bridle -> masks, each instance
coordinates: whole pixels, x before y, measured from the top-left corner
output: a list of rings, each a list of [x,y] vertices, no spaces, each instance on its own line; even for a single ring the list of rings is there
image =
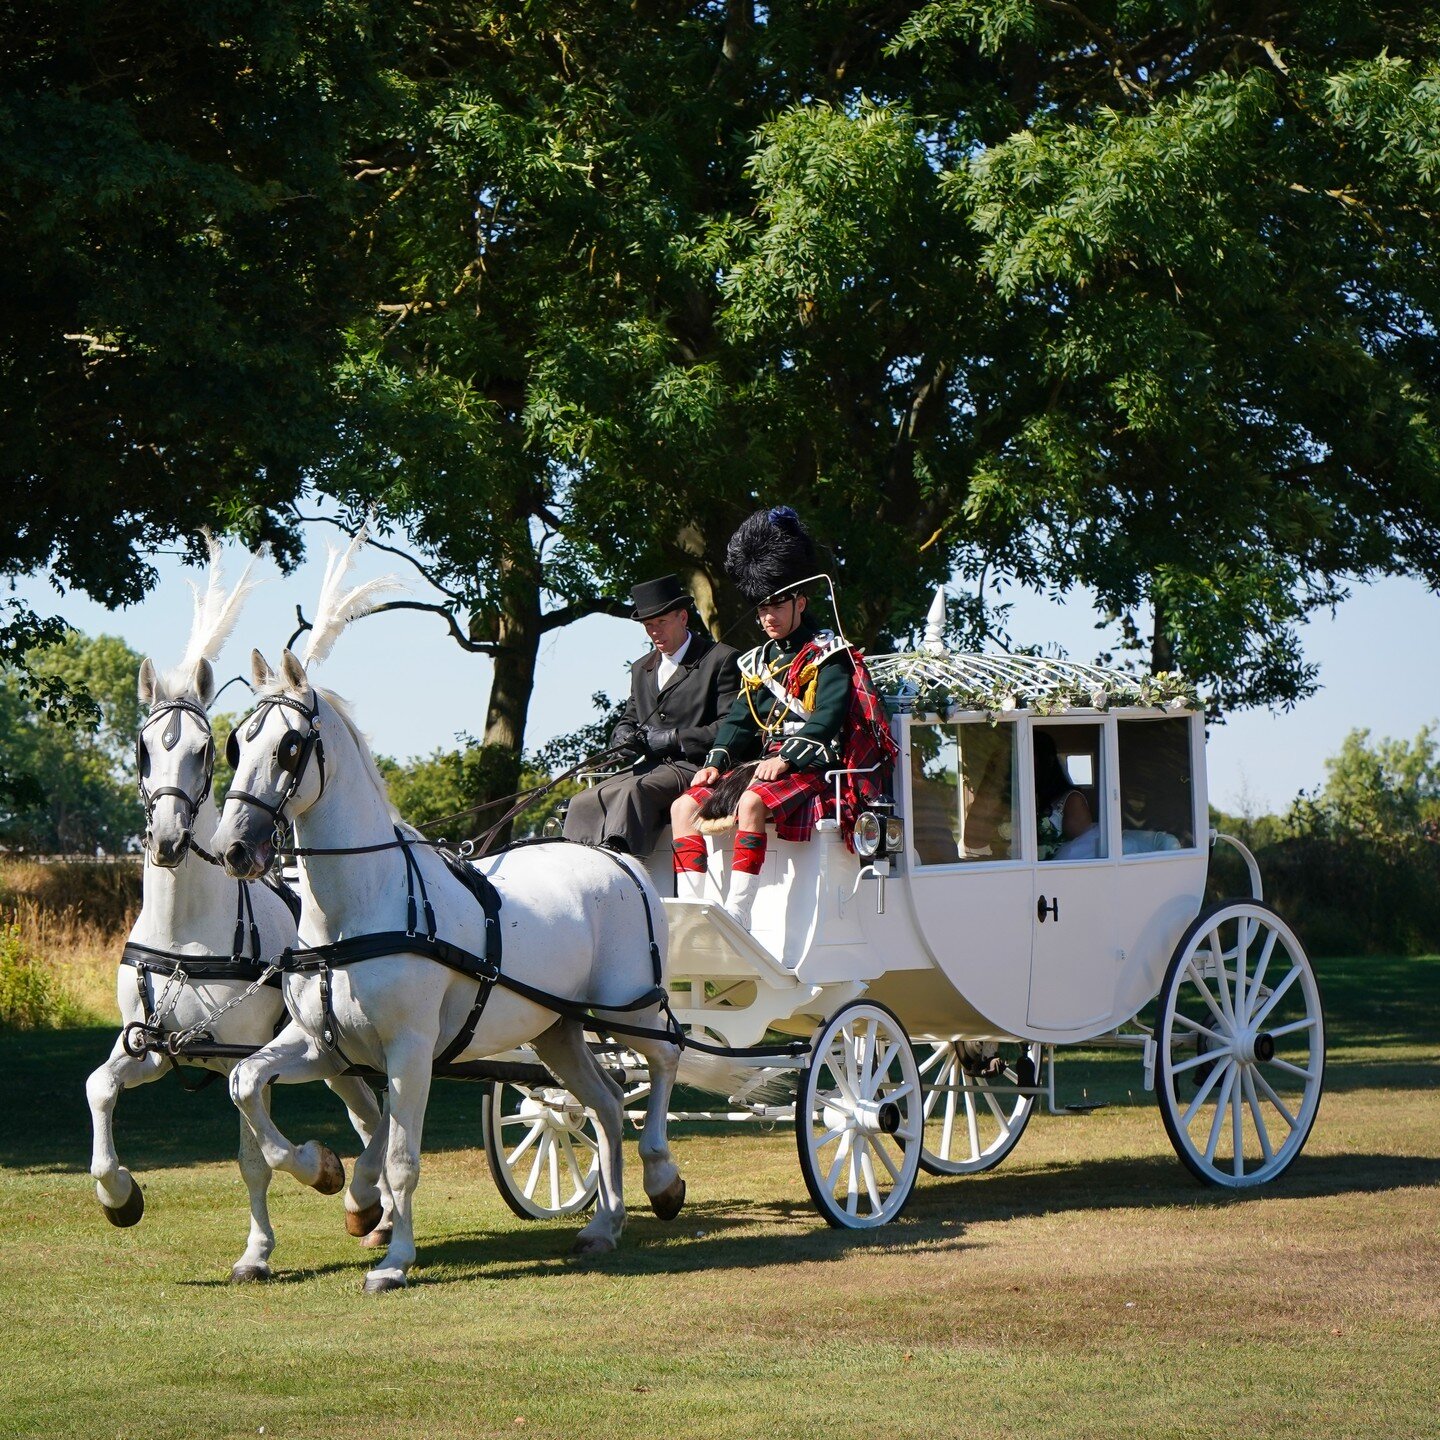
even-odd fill
[[[139,728],[136,741],[137,784],[144,811],[147,833],[151,826],[155,804],[162,798],[173,797],[184,802],[188,810],[186,821],[186,843],[195,848],[191,831],[195,817],[212,787],[215,763],[215,743],[208,712],[195,701],[183,698],[158,702],[151,709]],[[151,790],[146,783],[150,767],[150,753],[145,731],[161,716],[169,717],[159,740],[164,749],[171,751],[181,738],[181,712],[193,713],[205,728],[207,739],[204,756],[203,779],[198,792],[192,793],[177,786],[164,786]]]
[[[243,738],[248,741],[254,738],[264,726],[272,707],[283,707],[294,711],[307,722],[305,733],[293,728],[287,729],[278,741],[272,756],[273,763],[287,778],[274,804],[233,786],[226,796],[259,809],[270,815],[277,828],[285,818],[283,812],[297,790],[313,753],[316,759],[322,796],[325,783],[325,761],[320,729],[318,698],[312,708],[286,695],[273,695],[262,700],[252,713]],[[245,722],[243,717],[227,740],[226,759],[233,768],[238,768],[240,729]]]

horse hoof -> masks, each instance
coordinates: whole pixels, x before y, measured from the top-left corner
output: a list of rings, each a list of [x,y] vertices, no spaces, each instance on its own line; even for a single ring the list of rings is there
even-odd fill
[[[681,1212],[686,1196],[686,1183],[682,1177],[678,1177],[663,1191],[648,1198],[653,1212],[662,1221],[672,1221]]]
[[[386,1248],[390,1243],[393,1231],[391,1225],[377,1225],[361,1239],[361,1248]]]
[[[615,1242],[604,1237],[581,1235],[575,1242],[570,1252],[573,1258],[586,1258],[611,1253],[617,1248]]]
[[[242,1284],[265,1283],[272,1277],[270,1267],[264,1262],[258,1263],[237,1263],[232,1267],[230,1278],[232,1283]]]
[[[366,1275],[363,1288],[365,1294],[374,1294],[407,1288],[407,1280],[404,1272],[397,1270],[373,1271]]]
[[[323,1144],[316,1142],[320,1158],[320,1169],[318,1177],[313,1183],[313,1187],[319,1193],[327,1195],[338,1193],[345,1187],[345,1171],[340,1159],[333,1150]]]
[[[119,1207],[112,1207],[102,1203],[102,1208],[111,1225],[121,1228],[132,1227],[140,1221],[144,1213],[144,1202],[143,1193],[138,1182],[131,1177],[131,1188],[129,1196]]]
[[[374,1204],[357,1211],[345,1211],[345,1227],[348,1234],[356,1238],[368,1236],[378,1225],[383,1214],[383,1205],[378,1199]]]

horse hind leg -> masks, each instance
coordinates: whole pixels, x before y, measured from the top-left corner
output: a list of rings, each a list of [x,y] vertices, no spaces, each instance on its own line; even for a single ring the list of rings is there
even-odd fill
[[[86,1093],[92,1119],[93,1141],[91,1169],[99,1202],[111,1224],[124,1228],[137,1224],[145,1212],[143,1193],[137,1181],[120,1164],[114,1141],[113,1124],[114,1111],[121,1091],[155,1081],[165,1072],[164,1060],[152,1053],[138,1058],[129,1056],[118,1038],[110,1057],[87,1078]]]
[[[606,1253],[616,1249],[625,1221],[621,1145],[623,1111],[614,1085],[601,1069],[585,1044],[582,1030],[576,1022],[562,1019],[533,1042],[540,1059],[595,1117],[599,1160],[599,1184],[595,1215],[579,1234],[571,1251],[578,1256]]]
[[[239,1117],[239,1144],[238,1163],[248,1191],[250,1210],[250,1229],[245,1251],[232,1267],[231,1280],[238,1283],[264,1282],[271,1278],[270,1258],[276,1243],[268,1211],[268,1191],[273,1172],[265,1159],[258,1136],[243,1113]],[[262,1098],[262,1103],[267,1103],[267,1096]]]
[[[352,1169],[351,1182],[344,1194],[346,1232],[372,1246],[388,1243],[393,1225],[393,1200],[383,1173],[383,1159],[388,1119],[369,1084],[359,1076],[339,1076],[325,1081],[326,1085],[345,1105],[352,1125],[365,1147]]]
[[[643,1167],[643,1185],[652,1210],[663,1221],[673,1220],[680,1212],[686,1196],[686,1184],[672,1158],[667,1133],[668,1115],[680,1057],[680,1047],[670,1041],[638,1037],[632,1040],[633,1047],[646,1058],[650,1082],[650,1090],[639,1146]],[[638,1026],[660,1028],[663,1021],[658,1011],[636,1020]]]

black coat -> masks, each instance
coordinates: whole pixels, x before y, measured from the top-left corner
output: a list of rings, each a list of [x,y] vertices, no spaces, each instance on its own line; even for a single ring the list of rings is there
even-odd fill
[[[693,634],[684,659],[662,692],[658,689],[659,653],[654,651],[631,666],[631,696],[610,739],[620,745],[648,725],[662,731],[675,731],[680,753],[642,757],[635,765],[575,795],[568,807],[564,829],[567,838],[593,844],[610,844],[640,855],[647,855],[668,820],[671,803],[685,791],[713,741],[720,721],[730,708],[740,685],[737,652],[704,636]]]
[[[659,651],[653,651],[631,666],[631,695],[610,739],[612,744],[622,743],[647,725],[663,730],[675,729],[682,754],[677,758],[687,765],[698,767],[711,747],[721,720],[726,716],[740,689],[737,651],[704,635],[693,633],[684,658],[662,693],[658,687]]]

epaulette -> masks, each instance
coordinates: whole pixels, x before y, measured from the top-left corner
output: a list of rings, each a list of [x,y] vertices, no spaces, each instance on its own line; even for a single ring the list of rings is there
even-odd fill
[[[737,662],[742,677],[754,680],[760,679],[769,672],[762,664],[761,656],[767,642],[762,642],[762,644],[743,654]]]
[[[814,641],[818,649],[814,662],[817,666],[837,655],[847,652],[850,648],[844,637],[828,630],[819,630],[816,635]]]

